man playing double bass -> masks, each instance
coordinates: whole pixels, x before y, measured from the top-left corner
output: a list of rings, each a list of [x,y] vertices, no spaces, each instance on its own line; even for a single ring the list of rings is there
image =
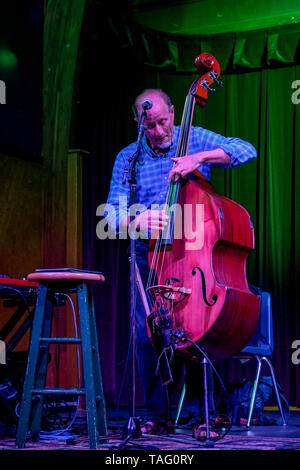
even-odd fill
[[[141,149],[136,167],[136,204],[143,204],[147,209],[135,217],[135,229],[143,231],[163,230],[167,225],[168,217],[164,210],[152,210],[151,205],[164,205],[169,183],[172,179],[185,178],[197,168],[209,181],[212,167],[233,168],[256,158],[256,150],[251,144],[235,137],[225,137],[200,127],[191,126],[189,142],[189,154],[180,158],[175,158],[175,154],[181,126],[174,126],[174,107],[168,95],[159,89],[147,89],[137,96],[135,103],[137,117],[141,114],[145,100],[150,104],[145,121],[145,131],[142,138]],[[154,349],[149,339],[146,323],[145,310],[139,294],[137,294],[136,309],[136,359],[143,389],[147,416],[141,427],[142,433],[161,433],[167,426],[167,414],[165,392],[159,375],[156,375],[157,359]],[[128,160],[136,150],[136,143],[131,143],[117,155],[112,174],[110,190],[107,202],[114,207],[114,217],[108,212],[106,218],[113,229],[118,232],[127,231],[130,221],[127,209],[119,206],[119,196],[125,196],[130,202],[129,183],[122,184],[124,177],[124,170],[128,165]],[[190,416],[190,423],[195,427],[201,427],[202,409],[201,373],[193,361],[185,361],[185,381],[186,387],[185,406]],[[140,238],[136,242],[136,260],[145,287],[148,276],[148,254],[149,240]],[[209,402],[211,414],[215,412],[212,398]],[[120,220],[119,225],[115,220]]]

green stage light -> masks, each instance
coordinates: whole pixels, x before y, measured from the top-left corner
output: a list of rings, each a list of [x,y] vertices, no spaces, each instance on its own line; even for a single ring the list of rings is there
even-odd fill
[[[7,49],[0,49],[0,68],[7,69],[15,68],[17,65],[17,56],[11,50]]]

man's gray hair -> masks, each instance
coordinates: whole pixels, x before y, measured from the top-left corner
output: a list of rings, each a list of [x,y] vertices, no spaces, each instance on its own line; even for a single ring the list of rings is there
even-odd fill
[[[143,90],[136,98],[134,104],[136,110],[143,100],[143,98],[147,98],[149,94],[149,96],[153,94],[158,94],[164,101],[168,107],[169,111],[171,111],[172,103],[171,99],[170,98],[162,89],[158,88],[150,88]]]

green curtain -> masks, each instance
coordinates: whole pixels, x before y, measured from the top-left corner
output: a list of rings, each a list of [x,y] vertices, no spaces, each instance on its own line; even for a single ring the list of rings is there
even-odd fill
[[[284,63],[293,63],[299,54],[300,28],[299,23],[278,26],[250,31],[238,31],[230,33],[220,34],[196,35],[172,34],[141,26],[131,20],[123,21],[114,16],[110,22],[118,33],[123,46],[131,49],[135,56],[145,64],[159,68],[172,67],[178,72],[193,72],[194,64],[190,57],[195,57],[202,52],[208,52],[218,57],[222,70],[237,70],[241,68],[263,68],[275,62]]]
[[[300,238],[299,227],[300,189],[298,184],[300,167],[300,138],[299,133],[300,105],[292,103],[292,84],[300,75],[300,67],[296,65],[285,67],[271,68],[239,74],[229,74],[222,77],[224,87],[209,97],[206,107],[202,109],[195,109],[193,124],[197,124],[227,136],[237,136],[250,142],[256,147],[258,154],[257,160],[232,170],[213,169],[212,181],[216,190],[243,205],[249,212],[255,228],[256,248],[249,256],[247,264],[247,276],[249,282],[271,292],[273,304],[275,350],[274,354],[280,381],[288,387],[289,398],[292,403],[300,403],[300,396],[297,392],[299,382],[297,365],[291,362],[292,342],[300,337],[299,323],[299,306]],[[174,98],[177,124],[180,122],[180,110],[183,104],[181,95],[186,93],[189,81],[196,77],[178,76],[158,72],[157,83]]]
[[[298,65],[279,69],[267,69],[260,72],[231,76],[229,80],[227,118],[229,134],[244,136],[254,144],[258,151],[258,161],[230,173],[230,197],[239,201],[249,209],[256,229],[256,250],[253,257],[249,260],[250,278],[272,294],[274,320],[275,356],[282,383],[291,385],[289,392],[292,401],[296,400],[297,380],[297,366],[291,363],[291,346],[293,341],[299,337],[298,302],[298,286],[300,262],[299,253],[299,213],[296,209],[299,205],[300,192],[297,183],[297,173],[300,159],[299,146],[299,119],[300,107],[292,103],[292,83],[300,73]]]

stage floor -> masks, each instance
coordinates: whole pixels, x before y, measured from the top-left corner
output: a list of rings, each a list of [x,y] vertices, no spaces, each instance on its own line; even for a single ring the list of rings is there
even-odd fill
[[[151,452],[166,451],[187,452],[201,450],[237,450],[264,451],[268,450],[287,451],[300,450],[300,411],[291,411],[287,425],[276,424],[279,417],[278,411],[264,411],[264,417],[269,424],[252,425],[249,430],[243,426],[232,425],[228,433],[215,442],[204,442],[196,440],[192,434],[192,428],[185,424],[178,425],[172,433],[157,436],[143,435],[138,438],[131,438],[126,441],[123,437],[123,430],[130,416],[129,410],[121,408],[118,412],[114,409],[107,409],[108,437],[99,440],[99,450],[108,451],[141,451]],[[27,441],[25,449],[16,449],[14,436],[8,436],[0,441],[0,450],[9,452],[44,451],[83,451],[90,450],[86,424],[86,416],[84,411],[80,410],[72,427],[67,432],[52,434],[43,434],[38,442]],[[143,410],[137,409],[136,416],[143,416]]]

